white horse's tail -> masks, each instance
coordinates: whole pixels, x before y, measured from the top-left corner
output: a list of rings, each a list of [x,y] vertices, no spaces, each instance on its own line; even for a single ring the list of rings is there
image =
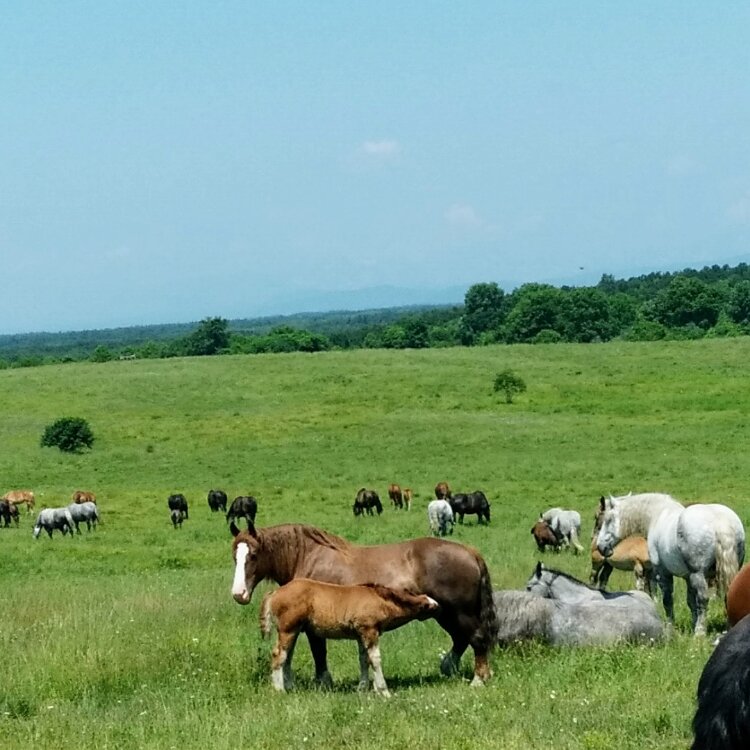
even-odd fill
[[[725,595],[732,580],[737,574],[744,558],[744,539],[737,539],[735,530],[730,523],[726,522],[718,526],[715,539],[716,547],[716,582],[717,594]]]
[[[260,609],[260,630],[264,638],[268,638],[272,631],[274,623],[273,614],[271,608],[271,599],[274,592],[267,592],[263,598]]]

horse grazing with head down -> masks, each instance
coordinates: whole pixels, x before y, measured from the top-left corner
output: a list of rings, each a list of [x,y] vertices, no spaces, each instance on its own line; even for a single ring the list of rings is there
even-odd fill
[[[0,500],[0,519],[6,528],[11,526],[11,521],[15,521],[16,528],[19,524],[19,512],[16,506],[12,503],[6,500]]]
[[[393,504],[394,509],[403,509],[403,496],[401,488],[398,484],[393,483],[388,486],[388,494],[389,498]]]
[[[353,512],[354,516],[366,515],[373,515],[374,509],[379,516],[383,512],[383,507],[377,492],[365,488],[361,488],[357,493],[353,506]]]
[[[394,629],[415,619],[426,619],[432,616],[439,606],[435,600],[425,595],[418,595],[373,584],[344,586],[301,578],[297,578],[265,596],[261,606],[261,632],[268,637],[275,622],[278,632],[278,638],[272,654],[272,684],[278,690],[283,691],[292,687],[291,661],[297,637],[302,630],[324,639],[357,639],[359,647],[360,673],[359,690],[366,690],[369,685],[368,665],[374,670],[374,691],[386,697],[390,695],[383,675],[379,646],[379,637],[382,632]]]
[[[562,541],[552,530],[548,523],[541,518],[541,515],[539,519],[531,529],[531,533],[534,538],[539,552],[544,553],[549,546],[556,552],[560,550]]]
[[[77,490],[72,493],[72,503],[79,504],[89,502],[96,503],[96,497],[95,493],[90,491],[85,491]]]
[[[602,525],[597,538],[597,548],[605,558],[609,558],[620,540],[633,535],[643,535],[647,540],[650,561],[656,572],[663,595],[663,603],[669,621],[674,622],[673,591],[673,579],[675,575],[686,579],[688,604],[692,617],[694,635],[706,635],[705,619],[708,602],[708,578],[715,574],[717,587],[720,592],[725,592],[744,560],[745,546],[745,533],[741,520],[732,510],[721,504],[696,504],[686,507],[669,495],[658,493],[646,493],[620,497],[600,498],[600,508],[603,513]]]
[[[440,605],[433,616],[452,638],[452,648],[442,661],[441,668],[444,674],[452,674],[457,670],[460,658],[469,645],[473,648],[475,657],[473,684],[483,684],[490,676],[489,653],[496,639],[497,617],[493,603],[490,576],[485,561],[477,551],[460,544],[440,539],[426,538],[373,546],[359,546],[315,527],[299,524],[286,524],[260,529],[250,528],[242,532],[232,523],[235,570],[231,594],[238,603],[248,605],[256,585],[266,578],[283,585],[296,578],[305,578],[342,585],[374,584],[428,595]],[[325,639],[308,632],[318,682],[331,683],[327,665]]]
[[[16,506],[23,504],[26,504],[27,508],[27,513],[31,512],[35,506],[35,496],[33,491],[27,490],[12,490],[4,494],[2,498],[3,499]]]

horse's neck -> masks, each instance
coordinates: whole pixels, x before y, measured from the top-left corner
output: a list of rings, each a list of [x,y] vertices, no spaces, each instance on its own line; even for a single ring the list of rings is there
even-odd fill
[[[569,600],[574,599],[586,599],[591,597],[591,591],[588,587],[581,583],[576,582],[562,575],[557,575],[552,584],[552,588],[556,590],[556,598]]]
[[[263,552],[258,559],[263,561],[263,567],[258,566],[258,580],[271,579],[280,585],[284,585],[295,578],[299,560],[301,556],[299,548],[289,537],[291,532],[287,529],[271,527],[257,532]]]
[[[667,523],[678,516],[685,509],[681,504],[667,495],[646,494],[631,497],[620,518],[620,538],[637,535],[647,538],[651,528],[657,524]]]

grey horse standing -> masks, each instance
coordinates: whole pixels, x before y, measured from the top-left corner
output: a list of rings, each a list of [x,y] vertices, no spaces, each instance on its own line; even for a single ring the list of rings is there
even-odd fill
[[[452,534],[454,527],[454,515],[451,506],[447,500],[443,499],[438,499],[430,502],[427,509],[428,519],[431,531],[434,536],[445,536],[449,533]]]
[[[557,507],[548,510],[541,514],[540,518],[548,524],[555,535],[565,546],[572,545],[576,555],[584,551],[582,546],[579,541],[581,530],[581,518],[579,513],[574,510],[568,510]]]
[[[42,529],[46,530],[51,539],[53,530],[58,529],[64,535],[69,532],[73,536],[74,522],[70,512],[67,508],[57,508],[45,509],[40,512],[38,516],[34,527],[33,536],[37,539]]]
[[[95,529],[99,520],[97,505],[93,502],[85,502],[83,503],[72,503],[66,508],[69,511],[76,529],[76,532],[80,534],[79,524],[84,521],[87,526],[87,530],[90,531],[93,525]]]

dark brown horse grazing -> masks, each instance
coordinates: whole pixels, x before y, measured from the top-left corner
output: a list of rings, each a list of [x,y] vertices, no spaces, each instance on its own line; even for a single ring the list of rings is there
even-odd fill
[[[490,577],[485,561],[477,551],[461,544],[440,539],[426,538],[374,546],[358,546],[318,528],[300,524],[286,524],[260,529],[251,526],[243,532],[232,522],[230,529],[234,537],[233,552],[235,567],[232,595],[239,604],[249,604],[255,586],[265,578],[283,585],[298,577],[343,585],[373,584],[408,590],[416,594],[425,594],[436,600],[441,607],[434,618],[452,637],[452,649],[443,659],[441,669],[445,675],[457,672],[460,658],[469,645],[473,648],[475,656],[474,685],[483,684],[490,676],[489,653],[496,640],[498,625],[497,615],[493,604]],[[318,682],[329,684],[325,639],[308,633]]]
[[[745,616],[750,613],[750,564],[742,567],[729,586],[726,595],[726,607],[728,624],[731,628],[738,623]]]
[[[397,484],[393,483],[388,486],[388,494],[389,498],[393,504],[394,509],[403,509],[403,497],[401,487]]]

